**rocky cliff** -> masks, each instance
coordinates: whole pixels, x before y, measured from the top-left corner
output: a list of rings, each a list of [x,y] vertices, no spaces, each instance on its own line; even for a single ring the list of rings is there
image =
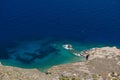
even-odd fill
[[[83,52],[84,54],[84,52],[90,55],[88,59],[88,60],[82,62],[78,62],[70,64],[67,64],[55,66],[49,69],[47,72],[43,73],[35,69],[23,69],[14,67],[6,66],[1,65],[0,68],[0,80],[120,80],[120,50],[115,47],[103,47],[101,48],[93,48],[89,50]]]

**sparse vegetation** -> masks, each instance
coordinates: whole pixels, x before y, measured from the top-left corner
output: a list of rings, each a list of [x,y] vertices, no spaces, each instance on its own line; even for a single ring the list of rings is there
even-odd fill
[[[63,76],[58,79],[60,80],[82,80],[80,78],[73,76],[68,76],[70,77],[66,76]]]

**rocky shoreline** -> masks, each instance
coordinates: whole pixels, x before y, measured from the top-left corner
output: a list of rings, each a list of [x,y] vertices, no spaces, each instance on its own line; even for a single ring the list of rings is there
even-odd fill
[[[115,47],[104,47],[100,48],[93,48],[89,50],[81,52],[89,54],[89,56],[88,60],[82,62],[78,62],[70,64],[66,64],[62,65],[54,66],[47,71],[48,72],[43,73],[39,71],[36,69],[24,69],[13,67],[0,65],[0,80],[120,80],[120,50]]]

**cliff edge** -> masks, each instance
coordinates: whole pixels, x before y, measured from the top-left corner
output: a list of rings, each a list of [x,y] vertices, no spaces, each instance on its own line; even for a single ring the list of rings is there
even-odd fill
[[[78,62],[70,64],[66,64],[55,66],[54,66],[47,71],[48,72],[43,73],[39,71],[36,69],[24,69],[13,67],[0,65],[0,80],[120,80],[120,50],[115,47],[104,47],[100,48],[93,48],[89,50],[87,50],[81,53],[86,53],[90,55],[88,59],[88,60],[82,62]]]

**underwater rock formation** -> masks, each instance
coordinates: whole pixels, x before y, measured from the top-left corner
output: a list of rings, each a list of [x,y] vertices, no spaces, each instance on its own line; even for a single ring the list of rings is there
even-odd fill
[[[19,45],[18,45],[12,49],[8,51],[9,55],[9,56],[11,59],[19,61],[26,64],[32,63],[34,60],[39,59],[41,60],[42,59],[51,54],[55,54],[60,51],[58,50],[53,46],[51,45],[50,41],[43,41],[45,42],[39,41],[34,41],[32,42],[24,42],[26,43],[22,42],[24,43],[19,43]]]
[[[24,63],[30,63],[34,61],[36,59],[42,59],[50,54],[54,54],[58,52],[58,50],[51,46],[47,45],[48,46],[43,46],[42,48],[38,49],[33,53],[24,52],[24,54],[20,54],[16,55],[16,59]]]

